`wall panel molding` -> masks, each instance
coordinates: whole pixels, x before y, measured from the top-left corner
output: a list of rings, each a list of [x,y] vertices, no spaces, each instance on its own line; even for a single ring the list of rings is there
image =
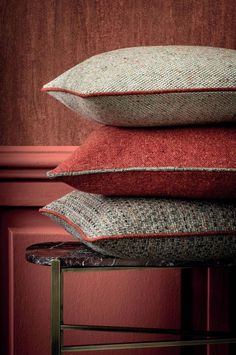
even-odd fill
[[[42,206],[63,195],[73,190],[73,189],[64,183],[56,182],[47,178],[46,172],[54,168],[62,161],[68,158],[69,156],[77,147],[69,146],[44,146],[46,147],[38,146],[11,146],[7,147],[0,147],[0,206]]]
[[[34,169],[53,168],[63,160],[64,160],[78,147],[74,146],[0,146],[0,168],[21,168],[26,169],[32,168]]]

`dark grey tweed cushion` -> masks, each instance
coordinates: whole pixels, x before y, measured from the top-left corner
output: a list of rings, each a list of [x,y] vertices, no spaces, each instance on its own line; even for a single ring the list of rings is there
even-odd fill
[[[44,214],[63,226],[67,231],[93,249],[107,255],[122,257],[156,259],[164,262],[187,261],[203,261],[236,257],[236,207],[234,203],[219,203],[206,201],[148,198],[135,198],[107,197],[74,191],[51,203],[40,210]]]

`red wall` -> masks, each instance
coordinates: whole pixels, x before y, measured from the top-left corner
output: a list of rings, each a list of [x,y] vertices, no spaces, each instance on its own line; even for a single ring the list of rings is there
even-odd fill
[[[72,66],[94,54],[117,48],[142,45],[177,44],[192,44],[236,48],[236,21],[235,0],[39,0],[2,0],[0,7],[1,55],[0,116],[0,207],[0,248],[1,264],[0,270],[2,283],[1,298],[1,354],[8,355],[49,355],[49,301],[50,269],[28,264],[24,259],[24,249],[29,244],[51,240],[69,240],[71,237],[45,217],[40,216],[37,211],[39,207],[71,190],[64,184],[49,182],[44,174],[68,155],[97,125],[87,122],[39,90],[42,85]],[[226,271],[200,270],[190,271],[158,271],[115,273],[108,275],[70,275],[66,281],[66,320],[99,323],[127,324],[132,325],[177,327],[181,325],[190,328],[226,329],[235,324],[234,292],[230,285],[234,275]],[[226,355],[228,350],[226,346],[181,349],[181,354]],[[164,354],[180,354],[180,349],[134,351],[139,355]],[[93,342],[98,339],[80,332],[80,342]],[[135,353],[130,351],[122,351],[123,355]],[[105,335],[99,340],[107,340]],[[69,340],[74,341],[74,335]]]
[[[181,44],[207,45],[231,48],[236,48],[235,27],[236,29],[235,0],[56,0],[1,0],[0,14],[1,38],[0,48],[1,58],[1,89],[0,102],[1,110],[0,131],[4,133],[0,137],[3,145],[79,145],[95,126],[80,118],[51,97],[38,91],[43,85],[76,64],[92,55],[117,48],[144,45]]]

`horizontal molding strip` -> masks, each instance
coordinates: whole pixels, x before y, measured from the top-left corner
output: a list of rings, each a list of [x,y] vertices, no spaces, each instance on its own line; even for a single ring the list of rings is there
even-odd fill
[[[62,161],[68,158],[71,153],[78,147],[75,146],[0,146],[0,169],[5,168],[22,168],[27,169],[31,168],[36,169],[44,169],[53,168],[57,165]]]
[[[0,172],[0,181],[3,180],[7,181],[6,180],[10,181],[15,180],[43,180],[47,179],[47,175],[48,169],[36,169],[30,168],[32,169],[27,169],[21,168],[23,169],[18,168],[20,169],[2,169]]]
[[[74,189],[64,183],[56,182],[50,179],[46,176],[46,172],[54,168],[62,161],[68,158],[70,155],[77,147],[73,146],[2,146],[0,149],[0,206],[35,207],[40,207],[68,193]]]

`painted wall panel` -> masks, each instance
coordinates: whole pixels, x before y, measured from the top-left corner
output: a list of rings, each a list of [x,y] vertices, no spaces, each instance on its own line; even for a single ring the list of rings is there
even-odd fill
[[[180,271],[172,270],[127,271],[106,273],[93,272],[78,274],[66,274],[65,281],[65,322],[72,323],[93,324],[128,325],[156,327],[179,327],[180,317]],[[24,258],[25,248],[30,244],[45,241],[51,241],[74,240],[67,233],[46,218],[39,215],[37,211],[32,209],[28,209],[15,214],[10,212],[11,223],[8,229],[9,279],[9,338],[10,348],[9,355],[31,355],[50,354],[50,268],[27,263]],[[145,339],[141,336],[130,335],[118,336],[111,336],[107,334],[96,335],[83,332],[66,336],[66,342],[72,344],[77,342],[83,344],[114,341],[135,341]],[[175,354],[179,354],[179,348],[175,349],[145,350],[145,354]],[[19,214],[22,218],[23,224],[19,223]],[[152,335],[146,339],[156,339]],[[127,351],[123,354],[130,354],[133,352]],[[141,355],[143,351],[135,352]],[[16,216],[16,223],[13,221]]]
[[[0,209],[0,276],[2,281],[1,314],[1,326],[4,343],[0,342],[1,352],[6,355],[50,354],[50,268],[26,263],[24,255],[27,245],[44,241],[74,240],[71,236],[45,216],[41,216],[38,212],[38,207],[62,195],[69,187],[65,184],[56,184],[45,177],[45,171],[53,168],[57,163],[59,159],[66,158],[74,148],[64,147],[4,147],[0,152],[0,205],[5,206]],[[66,275],[65,284],[65,319],[68,323],[83,322],[83,323],[128,325],[162,327],[179,327],[181,322],[181,270],[142,272],[102,273],[74,274]],[[81,332],[71,335],[66,333],[66,340],[69,344],[78,342],[78,335],[80,343],[92,343],[100,341],[121,341],[120,335],[109,339],[106,333],[99,336]],[[137,352],[137,354],[179,354],[179,348],[168,350],[148,350]],[[129,341],[142,338],[132,335],[126,335],[123,339]],[[128,350],[123,354],[131,354]]]

